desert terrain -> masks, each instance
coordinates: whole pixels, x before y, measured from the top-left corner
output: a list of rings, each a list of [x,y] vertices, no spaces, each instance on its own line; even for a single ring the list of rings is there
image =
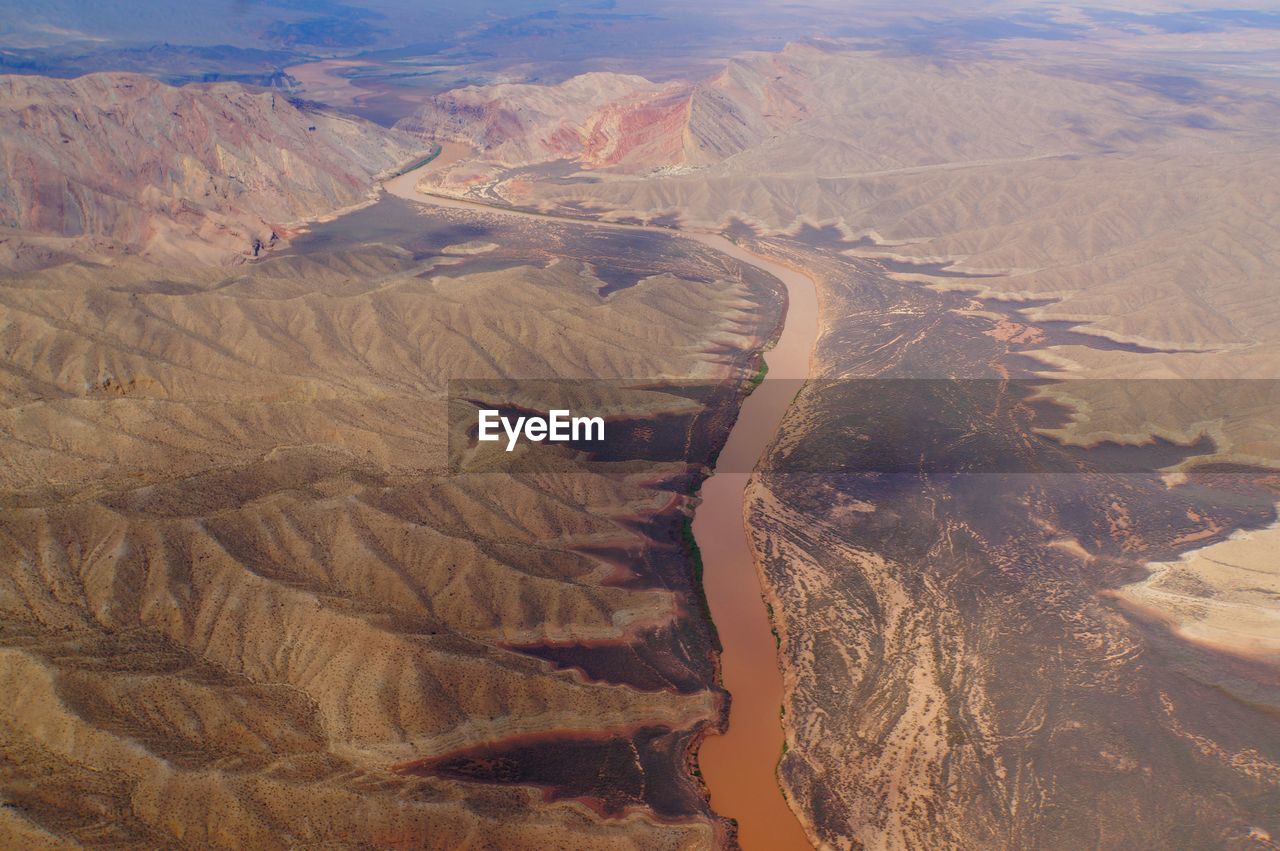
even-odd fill
[[[103,73],[65,80],[26,76],[0,77],[0,135],[7,178],[0,199],[5,231],[1,260],[9,270],[22,270],[80,256],[96,260],[140,253],[156,261],[221,263],[239,257],[253,257],[282,236],[283,227],[372,200],[373,180],[425,148],[417,140],[336,114],[297,107],[282,95],[231,84],[173,87],[141,75]]]
[[[1280,499],[1280,215],[1280,16],[1269,9],[882,6],[720,9],[721,17],[668,5],[444,12],[431,24],[388,1],[307,12],[267,3],[153,49],[119,45],[108,23],[83,18],[104,44],[56,32],[41,13],[9,26],[0,79],[0,439],[6,460],[0,480],[0,844],[18,847],[289,847],[986,848],[1273,847],[1280,835],[1280,562],[1274,555]],[[534,411],[565,392],[606,405],[623,436],[608,447],[482,452],[466,428],[479,405]],[[767,840],[752,822],[794,818]]]
[[[282,847],[335,841],[384,847],[688,846],[712,844],[724,830],[686,766],[695,737],[720,724],[725,700],[714,679],[714,644],[680,533],[691,507],[689,493],[735,412],[737,394],[780,317],[779,283],[741,263],[661,233],[626,239],[549,223],[512,223],[494,215],[430,209],[378,193],[369,164],[365,184],[346,194],[273,196],[271,183],[246,194],[288,234],[254,260],[219,238],[185,265],[105,214],[102,249],[6,276],[3,289],[5,368],[3,521],[4,789],[4,843]],[[541,472],[449,475],[447,396],[449,379],[650,379],[667,375],[695,379],[725,392],[673,407],[699,437],[659,464],[580,464]],[[177,229],[204,245],[201,217],[177,218],[148,189],[118,196],[132,215]],[[416,150],[397,132],[307,112],[308,122],[347,122],[346,142],[405,156]],[[219,106],[204,137],[183,143],[229,157],[225,139],[248,120]],[[68,219],[30,214],[22,231],[64,237]],[[217,86],[215,103],[248,99],[270,114],[269,96]],[[66,195],[98,202],[70,171]],[[99,162],[104,174],[152,176]],[[82,116],[90,104],[61,105]]]
[[[747,516],[784,661],[786,746],[779,778],[813,840],[829,847],[1227,845],[1265,843],[1278,829],[1273,636],[1277,563],[1266,548],[1276,515],[1275,272],[1277,166],[1274,37],[1252,32],[1205,56],[1202,40],[1153,27],[1142,38],[1100,39],[1086,49],[1010,41],[983,55],[903,56],[820,40],[738,58],[708,80],[654,87],[629,79],[577,78],[539,92],[480,87],[446,93],[401,127],[417,133],[428,123],[480,149],[478,159],[435,172],[422,185],[428,191],[562,214],[727,231],[749,248],[817,276],[823,325],[812,372],[748,492]],[[548,104],[570,104],[561,124]]]

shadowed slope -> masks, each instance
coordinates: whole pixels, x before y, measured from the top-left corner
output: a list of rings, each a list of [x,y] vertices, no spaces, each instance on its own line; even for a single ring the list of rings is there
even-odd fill
[[[693,736],[720,717],[709,634],[679,537],[690,473],[680,462],[612,473],[608,464],[578,472],[445,475],[446,385],[449,378],[687,376],[738,381],[777,319],[774,285],[695,245],[654,238],[655,273],[606,299],[572,227],[497,224],[469,214],[444,214],[463,233],[485,228],[498,249],[477,253],[475,240],[412,248],[378,243],[279,257],[234,269],[65,265],[4,281],[3,475],[0,532],[0,676],[6,680],[0,784],[17,807],[0,827],[11,840],[40,831],[81,842],[276,847],[330,841],[416,847],[679,846],[710,843],[717,827],[684,763]],[[679,786],[659,804],[634,796],[624,808],[594,812],[587,792],[626,796],[637,777],[580,759],[560,794],[397,771],[397,766],[481,747],[499,752],[530,735],[567,754],[581,737],[656,731],[646,767]],[[596,681],[512,648],[565,644],[626,646],[673,629],[695,682],[683,691],[635,688],[626,670]],[[422,219],[415,210],[389,200],[391,216]],[[646,652],[618,654],[615,666],[639,665]],[[622,553],[633,575],[617,583],[616,559]],[[721,430],[730,411],[717,411],[704,427]]]

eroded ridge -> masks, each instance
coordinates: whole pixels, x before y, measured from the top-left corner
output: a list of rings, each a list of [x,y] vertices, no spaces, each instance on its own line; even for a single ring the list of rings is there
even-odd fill
[[[550,222],[522,223],[464,211],[433,212],[390,198],[314,229],[265,261],[232,269],[65,265],[7,280],[2,288],[10,369],[4,411],[3,615],[5,794],[21,807],[5,810],[6,834],[131,843],[221,842],[224,835],[265,848],[344,837],[383,845],[440,835],[503,844],[670,847],[712,844],[722,830],[686,764],[694,737],[720,722],[722,698],[714,682],[713,643],[680,534],[704,457],[638,468],[600,463],[577,471],[447,475],[445,393],[449,376],[504,378],[694,375],[729,387],[690,426],[727,434],[737,393],[780,316],[778,283],[688,241],[646,234],[647,275],[604,295],[615,244]],[[95,808],[105,800],[117,815],[104,823]],[[521,769],[530,747],[541,772]]]

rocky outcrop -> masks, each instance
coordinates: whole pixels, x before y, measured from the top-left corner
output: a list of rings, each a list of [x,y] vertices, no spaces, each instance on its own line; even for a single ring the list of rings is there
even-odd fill
[[[662,86],[637,76],[606,73],[585,73],[553,86],[514,84],[462,88],[436,96],[415,115],[399,123],[401,128],[431,139],[464,142],[478,150],[485,160],[508,168],[564,159],[577,161],[585,168],[618,167],[626,171],[645,172],[656,168],[709,165],[748,149],[808,114],[811,93],[796,87],[792,52],[731,61],[716,77],[697,83],[675,81]]]
[[[608,134],[608,117],[646,109],[652,101],[678,96],[684,85],[661,86],[638,76],[607,73],[590,73],[573,77],[558,85],[510,84],[464,87],[433,97],[414,115],[399,122],[399,128],[434,139],[464,142],[484,153],[487,158],[505,165],[518,165],[562,159],[576,159],[584,156],[590,138],[592,147],[598,149]]]

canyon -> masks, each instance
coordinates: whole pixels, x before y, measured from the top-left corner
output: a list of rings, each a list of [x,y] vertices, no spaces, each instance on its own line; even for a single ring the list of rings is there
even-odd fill
[[[772,275],[786,286],[787,311],[784,324],[770,345],[761,376],[739,411],[731,432],[715,456],[715,472],[701,484],[690,530],[697,547],[695,558],[701,570],[700,583],[721,649],[718,658],[718,683],[729,692],[731,703],[724,727],[701,741],[694,758],[718,814],[733,820],[732,840],[747,847],[806,848],[809,842],[778,787],[773,761],[786,745],[777,716],[783,700],[782,679],[773,659],[774,635],[770,612],[761,595],[756,559],[749,546],[743,515],[745,493],[752,470],[773,437],[799,384],[806,379],[817,329],[817,308],[814,281],[803,273],[745,249],[716,233],[685,231],[680,237],[705,245]],[[417,191],[418,182],[447,163],[432,163],[388,182],[392,194],[444,208],[483,209],[526,219],[563,222],[578,227],[655,233],[661,230],[645,225],[591,222],[481,205]]]
[[[1280,20],[1247,11],[1002,10],[990,17],[874,7],[853,26],[822,4],[795,12],[812,31],[784,45],[755,23],[705,39],[695,27],[621,57],[603,49],[675,20],[598,8],[475,20],[440,45],[397,41],[384,13],[342,5],[309,19],[293,8],[259,33],[282,52],[221,56],[280,89],[216,82],[173,86],[135,73],[0,77],[0,445],[7,461],[0,479],[0,844],[19,846],[726,847],[1268,847],[1280,833],[1280,740],[1275,650],[1280,434],[1276,299]],[[608,444],[478,441],[478,411],[525,416],[579,402],[602,409]]]
[[[1141,76],[1160,61],[1117,42],[1086,71],[1065,72],[1068,51],[1012,44],[993,56],[934,61],[815,42],[736,59],[709,80],[647,92],[639,83],[611,104],[602,96],[562,123],[504,124],[486,103],[518,114],[520,91],[466,90],[467,108],[441,134],[477,145],[477,159],[430,175],[421,186],[428,192],[564,216],[725,232],[743,246],[817,278],[822,322],[812,371],[748,488],[747,522],[776,629],[785,685],[782,786],[815,841],[828,847],[1070,845],[1086,834],[1105,846],[1151,842],[1237,843],[1275,834],[1277,739],[1266,714],[1274,702],[1274,664],[1261,641],[1277,610],[1265,590],[1276,564],[1261,552],[1275,518],[1277,395],[1264,390],[1276,373],[1272,279],[1275,89],[1269,81],[1203,68],[1195,85]],[[634,146],[595,146],[596,127],[623,125],[642,121]],[[1169,561],[1204,546],[1230,560]],[[497,144],[486,133],[497,125],[526,136]],[[1168,802],[1198,814],[1193,828],[1174,819]],[[1172,50],[1179,38],[1161,34],[1158,49]]]
[[[715,644],[681,533],[692,506],[691,489],[736,413],[740,395],[781,315],[782,284],[747,265],[666,233],[593,234],[572,223],[513,221],[485,210],[423,210],[388,193],[373,203],[298,229],[254,262],[173,262],[139,252],[105,263],[66,259],[5,277],[0,297],[6,365],[0,439],[4,446],[2,547],[3,723],[4,842],[284,847],[341,838],[383,846],[420,845],[424,836],[485,846],[683,847],[724,842],[730,827],[709,810],[698,779],[684,771],[691,744],[720,721],[726,699],[714,679]],[[672,443],[644,465],[568,460],[571,468],[450,475],[447,456],[449,379],[650,379],[656,374],[695,378],[709,390],[697,404],[673,395],[656,408],[694,441]],[[624,258],[642,240],[638,271]]]

